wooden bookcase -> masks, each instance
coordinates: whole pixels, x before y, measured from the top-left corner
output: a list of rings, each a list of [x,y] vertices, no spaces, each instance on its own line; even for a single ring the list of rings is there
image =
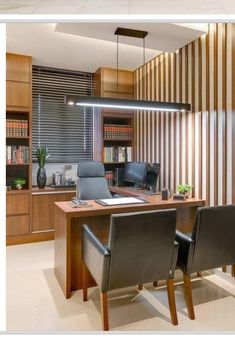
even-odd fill
[[[32,115],[32,57],[7,53],[6,58],[6,186],[11,187],[11,191],[6,191],[6,211],[7,215],[6,219],[7,239],[7,243],[11,244],[11,240],[30,233],[31,217],[31,187],[32,157],[31,159],[32,149],[32,145],[31,141],[32,137],[31,125]],[[26,180],[26,183],[20,191],[15,188],[14,181],[17,178],[22,178]],[[26,153],[28,155],[26,160]]]
[[[133,111],[124,110],[103,109],[99,110],[96,110],[95,121],[95,127],[98,132],[95,136],[95,144],[98,151],[95,153],[95,160],[103,161],[110,186],[113,183],[112,178],[115,168],[119,167],[123,167],[126,161],[133,161],[135,157],[135,146],[134,115]],[[115,69],[105,67],[101,67],[94,73],[94,92],[95,96],[114,98],[132,99],[134,96],[134,72],[126,70],[118,70],[118,78],[117,75],[117,70]],[[115,150],[123,148],[131,148],[131,158],[125,159],[125,161],[112,160],[105,158],[105,148],[115,148]],[[133,132],[128,134],[126,137],[119,132],[123,132],[122,127],[128,129]],[[109,125],[110,129],[113,133],[106,135],[106,126]]]

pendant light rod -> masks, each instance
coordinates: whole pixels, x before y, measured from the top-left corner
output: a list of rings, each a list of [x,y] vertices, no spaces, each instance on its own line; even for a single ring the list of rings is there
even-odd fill
[[[118,95],[118,85],[119,79],[118,78],[119,64],[118,59],[119,61],[119,35],[117,35],[117,79],[116,92]]]

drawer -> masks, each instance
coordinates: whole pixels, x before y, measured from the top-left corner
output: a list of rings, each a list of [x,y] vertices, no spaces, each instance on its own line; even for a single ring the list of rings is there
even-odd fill
[[[29,214],[29,194],[20,194],[18,195],[9,195],[7,196],[6,207],[6,211],[7,215],[27,214]]]
[[[29,215],[20,215],[18,216],[8,216],[6,220],[6,232],[7,236],[11,236],[25,234],[29,233]]]

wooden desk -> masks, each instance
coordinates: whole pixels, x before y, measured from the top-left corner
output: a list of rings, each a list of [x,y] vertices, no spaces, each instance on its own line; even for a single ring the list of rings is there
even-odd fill
[[[122,213],[140,211],[166,209],[173,208],[177,208],[177,228],[184,232],[191,232],[197,206],[205,206],[205,201],[200,199],[189,199],[185,201],[177,201],[170,199],[167,201],[162,201],[160,196],[155,195],[151,196],[144,195],[142,191],[125,188],[112,188],[113,192],[120,192],[134,196],[141,196],[147,199],[149,203],[115,206],[103,206],[93,201],[88,201],[93,207],[81,208],[71,208],[67,202],[55,202],[55,236],[54,271],[55,275],[66,298],[71,297],[71,291],[83,288],[82,287],[81,238],[81,228],[83,224],[88,224],[100,240],[105,244],[108,238],[110,215],[114,213]],[[90,275],[89,280],[89,286],[93,286],[96,284]]]

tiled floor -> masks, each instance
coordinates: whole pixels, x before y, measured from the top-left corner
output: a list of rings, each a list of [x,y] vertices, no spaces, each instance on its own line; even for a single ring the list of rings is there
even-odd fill
[[[235,14],[235,0],[178,0],[127,0],[0,0],[0,13],[11,14],[9,13],[21,14],[23,13],[28,14],[32,13],[37,14],[62,14],[60,13],[67,14],[189,14]]]
[[[89,300],[83,304],[81,291],[74,292],[71,298],[66,300],[63,295],[53,273],[53,241],[7,247],[7,331],[101,331],[101,324],[99,294],[97,287],[89,289]],[[171,324],[164,281],[159,288],[155,289],[151,284],[147,284],[142,292],[138,292],[135,287],[109,292],[109,305],[110,325],[111,331],[182,331],[235,331],[235,280],[229,275],[216,269],[215,273],[203,273],[203,278],[195,278],[192,284],[196,318],[193,322],[187,316],[184,300],[182,294],[181,273],[177,271],[176,278],[176,297],[179,325],[175,327]]]

